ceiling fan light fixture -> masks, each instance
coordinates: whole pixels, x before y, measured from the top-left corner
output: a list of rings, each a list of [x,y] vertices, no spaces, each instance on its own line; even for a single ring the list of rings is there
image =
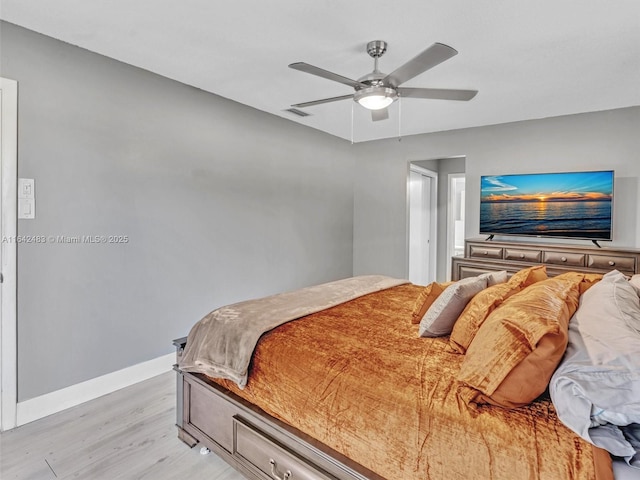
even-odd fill
[[[378,110],[386,108],[398,98],[398,94],[396,90],[392,88],[380,86],[371,86],[373,87],[364,88],[357,91],[354,95],[354,100],[363,107],[370,110]]]

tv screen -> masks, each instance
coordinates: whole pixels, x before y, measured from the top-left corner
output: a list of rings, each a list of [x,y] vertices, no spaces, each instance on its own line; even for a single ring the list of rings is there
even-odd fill
[[[481,177],[480,234],[570,238],[596,240],[612,240],[613,197],[614,171],[592,171],[587,172],[499,175]]]

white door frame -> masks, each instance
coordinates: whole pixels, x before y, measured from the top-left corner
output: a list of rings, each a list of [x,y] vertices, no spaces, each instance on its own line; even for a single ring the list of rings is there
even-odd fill
[[[447,204],[447,266],[447,280],[451,279],[451,273],[452,258],[454,254],[455,221],[453,208],[454,202],[454,197],[455,193],[451,187],[454,179],[464,178],[466,181],[466,173],[448,173],[448,188],[449,198]]]
[[[0,228],[2,237],[1,250],[1,270],[4,281],[0,285],[0,399],[0,431],[8,430],[16,427],[17,393],[17,289],[16,285],[17,275],[16,238],[17,230],[17,110],[18,87],[16,81],[0,78],[0,97],[1,111],[0,124],[1,132],[0,161],[1,195],[0,199],[1,223]]]
[[[432,280],[436,280],[437,266],[437,209],[438,173],[419,166],[410,162],[407,174],[407,186],[408,186],[410,181],[410,176],[412,171],[431,178],[432,182],[430,205],[430,227],[429,270],[429,276]],[[410,258],[410,230],[409,226],[410,210],[410,192],[408,187],[407,188],[407,229],[406,233],[407,243],[407,250],[406,277],[408,278],[409,274]]]

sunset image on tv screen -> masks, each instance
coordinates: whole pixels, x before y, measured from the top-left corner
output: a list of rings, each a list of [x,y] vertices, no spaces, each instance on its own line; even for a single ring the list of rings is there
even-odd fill
[[[601,240],[611,240],[613,187],[614,171],[601,171],[597,172],[583,172],[481,176],[480,233],[490,234],[549,236]]]

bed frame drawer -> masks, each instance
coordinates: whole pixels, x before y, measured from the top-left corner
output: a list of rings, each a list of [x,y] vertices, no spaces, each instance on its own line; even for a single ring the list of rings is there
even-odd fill
[[[226,451],[231,452],[233,445],[233,426],[230,418],[238,412],[233,406],[220,400],[220,397],[210,395],[206,387],[198,383],[184,380],[184,389],[185,401],[183,407],[183,428],[192,436],[204,436],[208,442],[214,443]]]
[[[236,415],[234,419],[234,456],[249,469],[259,471],[258,475],[266,479],[293,480],[335,480],[334,478],[278,443]]]

